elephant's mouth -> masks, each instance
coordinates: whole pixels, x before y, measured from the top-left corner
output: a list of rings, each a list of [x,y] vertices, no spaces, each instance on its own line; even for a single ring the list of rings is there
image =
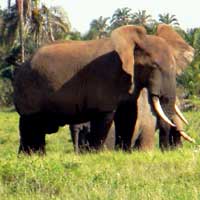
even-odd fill
[[[153,105],[155,110],[159,117],[169,125],[173,127],[176,127],[176,125],[168,118],[164,112],[160,103],[160,101],[158,96],[153,96],[152,99]],[[185,124],[188,124],[188,122],[184,116],[181,112],[177,105],[175,104],[174,108],[177,115]],[[190,142],[195,143],[195,140],[188,135],[182,130],[178,130],[179,134],[185,139]]]

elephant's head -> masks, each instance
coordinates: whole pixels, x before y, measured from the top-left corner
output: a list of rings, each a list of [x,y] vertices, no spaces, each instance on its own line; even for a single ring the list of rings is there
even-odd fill
[[[133,73],[134,75],[135,91],[139,90],[146,86],[150,95],[156,111],[161,118],[168,124],[172,126],[176,126],[171,121],[176,111],[175,107],[176,93],[176,75],[178,74],[192,61],[194,53],[194,49],[185,42],[170,26],[164,24],[158,25],[158,26],[156,35],[147,35],[143,27],[135,26],[124,26],[114,30],[111,36],[113,42],[116,50],[122,62],[122,66],[124,70],[133,77]]]

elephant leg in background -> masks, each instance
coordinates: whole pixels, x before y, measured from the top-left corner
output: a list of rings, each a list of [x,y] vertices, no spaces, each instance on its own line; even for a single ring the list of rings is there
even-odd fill
[[[87,123],[75,124],[69,126],[71,135],[74,148],[75,152],[77,153],[87,151],[89,150],[89,147],[88,134],[90,134],[90,122],[85,122]]]
[[[137,108],[136,104],[132,101],[130,101],[120,105],[117,110],[114,118],[115,126],[115,148],[117,149],[121,149],[127,151],[131,151],[133,131],[136,123],[137,115]]]
[[[74,148],[74,150],[77,154],[79,151],[79,132],[80,132],[79,128],[80,124],[79,126],[77,125],[69,125],[69,127],[70,131],[73,144]]]
[[[78,153],[80,152],[81,153],[85,152],[89,150],[89,137],[92,137],[92,135],[89,135],[91,131],[90,128],[91,127],[90,122],[85,122],[87,123],[76,124],[70,125],[70,131],[74,148],[75,152]],[[115,141],[115,135],[114,124],[112,123],[113,124],[110,129],[108,133],[104,143],[103,146],[105,149],[112,150],[114,149]]]
[[[74,147],[76,153],[77,152],[84,152],[90,150],[98,150],[103,147],[103,145],[108,135],[109,130],[112,124],[114,116],[114,112],[110,113],[104,113],[100,114],[89,122],[85,123],[79,124],[70,125],[70,130]],[[115,138],[111,138],[111,140],[113,139]]]
[[[40,124],[37,119],[34,118],[36,117],[28,116],[21,116],[20,119],[19,130],[20,128],[20,140],[19,153],[23,152],[29,155],[32,153],[37,152],[41,154],[44,154],[45,152],[45,133],[42,128]]]
[[[155,128],[154,124],[150,123],[141,127],[139,128],[141,128],[140,133],[133,146],[133,150],[134,149],[145,151],[152,150],[154,148],[155,144],[155,136],[156,126]]]
[[[104,143],[104,148],[108,150],[114,150],[115,146],[115,127],[113,122],[112,125],[107,135],[106,139]]]

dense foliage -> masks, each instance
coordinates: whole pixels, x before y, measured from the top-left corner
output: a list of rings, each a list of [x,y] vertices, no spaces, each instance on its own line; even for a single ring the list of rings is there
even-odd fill
[[[149,34],[153,34],[155,32],[156,28],[159,23],[166,23],[172,25],[190,45],[194,47],[196,51],[195,58],[191,65],[184,72],[181,76],[177,77],[178,85],[179,87],[184,89],[184,97],[194,96],[199,97],[200,95],[200,28],[195,28],[185,31],[180,26],[178,20],[174,14],[165,13],[158,15],[158,20],[153,19],[151,15],[145,10],[141,10],[133,12],[132,9],[127,7],[123,8],[118,8],[111,16],[107,17],[100,16],[98,19],[91,20],[90,28],[87,33],[81,35],[81,33],[71,29],[71,25],[66,12],[60,7],[51,7],[49,8],[43,4],[38,0],[26,0],[22,6],[21,4],[22,0],[16,0],[16,3],[12,4],[10,0],[8,0],[8,7],[4,9],[0,9],[0,77],[1,81],[0,92],[0,105],[9,105],[11,102],[4,99],[10,99],[12,95],[12,89],[4,89],[4,87],[10,87],[13,75],[13,72],[17,63],[20,63],[25,60],[33,53],[35,49],[44,44],[57,40],[83,40],[103,38],[108,36],[112,30],[122,25],[132,24],[145,26]],[[5,85],[5,79],[8,84],[8,86]],[[5,102],[1,102],[3,98]],[[8,94],[10,96],[5,98]]]

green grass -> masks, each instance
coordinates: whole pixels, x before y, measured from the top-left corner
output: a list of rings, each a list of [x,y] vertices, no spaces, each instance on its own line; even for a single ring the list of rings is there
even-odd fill
[[[8,113],[2,112],[0,114],[0,199],[5,200],[15,199],[19,200],[38,200],[43,199],[80,200],[122,200],[131,199],[144,200],[148,199],[159,200],[177,200],[200,199],[200,151],[199,147],[185,142],[182,149],[161,153],[159,148],[147,153],[137,152],[129,153],[105,151],[104,152],[81,155],[75,155],[70,141],[68,128],[64,127],[60,129],[59,133],[47,136],[47,155],[42,157],[35,155],[30,157],[22,155],[17,156],[18,144],[18,115],[13,112]],[[190,122],[189,126],[185,127],[186,132],[194,137],[199,145],[200,112],[188,112],[184,114]]]

